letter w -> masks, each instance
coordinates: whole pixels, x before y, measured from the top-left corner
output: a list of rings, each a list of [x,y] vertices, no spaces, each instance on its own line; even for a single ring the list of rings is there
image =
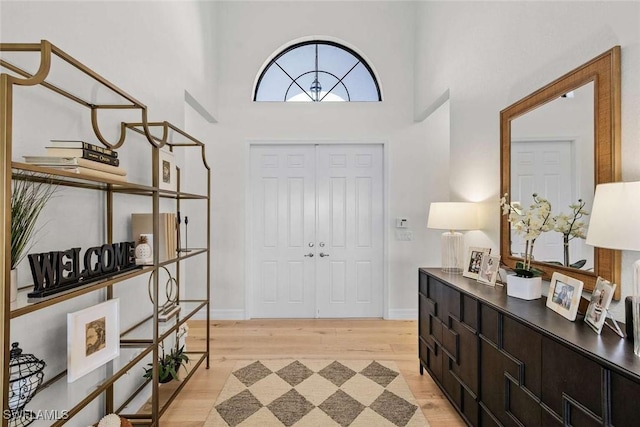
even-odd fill
[[[28,255],[31,271],[35,282],[34,291],[41,290],[51,287],[55,284],[55,266],[57,266],[59,253],[57,252],[48,252],[50,253],[38,254],[30,254]]]

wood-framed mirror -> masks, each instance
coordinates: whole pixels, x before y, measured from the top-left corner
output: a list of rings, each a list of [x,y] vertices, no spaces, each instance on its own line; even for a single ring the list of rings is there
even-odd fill
[[[571,213],[569,206],[581,199],[586,202],[585,211],[590,211],[596,184],[621,180],[620,120],[621,98],[620,46],[616,46],[559,78],[501,111],[501,195],[508,193],[512,202],[517,201],[523,206],[529,206],[534,192],[551,201],[553,215]],[[543,272],[543,278],[548,280],[555,270],[584,282],[584,290],[593,291],[598,275],[618,285],[613,298],[620,299],[621,294],[620,277],[621,251],[588,247],[581,238],[571,239],[572,260],[564,251],[563,233],[552,231],[543,234],[546,240],[539,251],[537,241],[532,265]],[[512,269],[522,258],[516,234],[512,232],[506,215],[500,215],[500,249],[503,261]],[[588,224],[589,215],[582,218]]]

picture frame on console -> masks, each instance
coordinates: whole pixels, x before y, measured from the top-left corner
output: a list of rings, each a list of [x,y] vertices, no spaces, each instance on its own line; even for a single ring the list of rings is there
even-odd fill
[[[589,305],[586,311],[584,321],[598,334],[600,334],[604,325],[607,315],[607,311],[613,297],[616,288],[616,284],[602,278],[603,277],[598,277],[594,290],[591,297]]]
[[[493,256],[489,254],[483,254],[481,264],[480,270],[478,273],[477,281],[486,285],[495,286],[498,273],[500,265],[500,256],[498,255]]]
[[[554,271],[550,284],[546,305],[547,307],[571,321],[574,321],[576,318],[583,287],[583,282],[560,273]]]
[[[474,247],[469,247],[468,251],[468,255],[466,261],[464,265],[463,276],[469,278],[476,280],[478,279],[478,275],[480,271],[483,255],[489,255],[491,250],[490,248]]]

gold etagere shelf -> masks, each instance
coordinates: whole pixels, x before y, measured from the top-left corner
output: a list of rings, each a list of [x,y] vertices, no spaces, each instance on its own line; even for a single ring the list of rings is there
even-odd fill
[[[0,43],[0,126],[0,188],[2,192],[0,218],[4,228],[0,236],[0,295],[4,295],[0,317],[0,342],[3,346],[0,356],[0,382],[2,389],[2,410],[8,412],[9,368],[12,320],[98,290],[105,290],[105,299],[113,299],[114,286],[126,286],[126,282],[138,276],[152,273],[165,266],[175,265],[176,277],[180,278],[181,261],[194,257],[205,257],[206,278],[202,284],[206,293],[206,298],[178,301],[185,309],[176,315],[173,324],[164,331],[159,331],[160,307],[156,302],[152,312],[144,320],[121,333],[120,342],[122,351],[136,347],[136,353],[111,374],[90,393],[79,401],[68,403],[66,418],[55,421],[52,426],[75,425],[73,417],[101,396],[104,396],[104,413],[122,412],[139,393],[151,386],[151,399],[140,413],[127,415],[135,425],[159,425],[159,418],[202,363],[209,369],[210,349],[208,327],[204,350],[187,352],[191,358],[186,375],[176,386],[158,385],[158,369],[154,368],[152,377],[131,394],[118,409],[114,404],[114,383],[151,354],[152,360],[158,360],[160,344],[191,318],[204,313],[208,325],[210,308],[210,247],[211,171],[207,163],[204,143],[168,122],[149,122],[147,106],[45,39],[39,43]],[[106,201],[106,243],[113,243],[114,220],[113,216],[114,194],[122,194],[151,197],[153,208],[153,234],[159,236],[159,199],[173,199],[178,212],[182,200],[206,200],[206,247],[189,249],[168,260],[160,261],[159,250],[154,244],[153,265],[145,266],[78,287],[49,297],[31,301],[27,297],[28,289],[19,290],[17,302],[10,304],[10,255],[6,249],[10,247],[11,199],[11,182],[15,179],[27,179],[68,187],[74,187],[104,192]],[[143,135],[152,147],[151,185],[125,182],[113,179],[80,175],[50,168],[12,161],[13,115],[14,89],[18,86],[40,86],[90,110],[90,122],[95,136],[104,147],[114,150],[124,145],[128,131]],[[179,176],[176,191],[161,189],[159,183],[159,150],[163,147],[173,152],[175,148],[199,150],[206,173],[206,193],[200,194],[181,192]],[[75,73],[105,89],[117,102],[95,103],[90,92],[83,96],[48,80],[53,63],[61,61]],[[132,110],[140,112],[140,121],[133,123],[122,122],[115,142],[107,141],[99,127],[99,113],[103,110]],[[60,372],[45,382],[37,393],[65,394],[67,389],[66,372]],[[39,55],[38,70],[30,71],[5,58],[15,54]],[[159,301],[159,274],[152,274],[152,301]],[[7,427],[9,420],[4,416],[0,426]],[[153,134],[154,130],[161,133],[159,137]]]

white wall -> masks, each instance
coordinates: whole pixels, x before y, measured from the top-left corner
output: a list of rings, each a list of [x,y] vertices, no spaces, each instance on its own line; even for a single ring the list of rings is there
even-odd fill
[[[640,4],[636,2],[424,2],[419,5],[416,69],[416,115],[420,114],[443,92],[449,88],[451,103],[451,146],[452,194],[455,199],[486,201],[488,228],[476,237],[478,246],[499,247],[499,212],[497,207],[499,191],[499,111],[563,74],[616,45],[622,46],[622,174],[625,181],[640,180],[640,165],[637,161],[640,150],[640,39]],[[630,293],[631,274],[630,265],[640,254],[624,252],[623,256],[622,295]],[[622,318],[623,308],[618,304],[617,317]]]
[[[213,304],[215,317],[242,317],[245,306],[244,290],[245,270],[245,204],[247,141],[256,140],[286,141],[315,140],[355,141],[384,141],[388,142],[389,221],[385,229],[389,235],[389,307],[392,317],[415,316],[417,307],[415,292],[417,268],[434,262],[434,257],[439,256],[439,241],[427,240],[426,221],[428,202],[448,195],[447,186],[439,179],[447,169],[440,156],[442,149],[430,147],[427,135],[428,124],[413,124],[414,3],[355,2],[220,2],[217,38],[220,42],[219,63],[219,123],[215,127],[213,149],[209,151],[214,176],[213,181]],[[345,43],[367,58],[378,75],[384,98],[382,103],[333,103],[325,104],[303,103],[255,103],[251,101],[254,82],[264,63],[271,55],[293,41],[310,37],[327,38]],[[398,216],[408,217],[415,239],[411,242],[397,241],[391,222]]]
[[[182,128],[186,121],[185,90],[205,108],[216,114],[215,36],[212,23],[216,20],[214,3],[174,2],[4,2],[0,3],[0,38],[3,43],[35,43],[45,38],[149,107],[149,120],[154,121],[166,120]],[[98,143],[91,129],[89,110],[64,99],[41,87],[17,88],[14,95],[13,161],[20,161],[22,155],[40,155],[51,138],[80,139]],[[105,243],[104,217],[105,205],[103,194],[97,191],[60,188],[55,198],[47,207],[40,222],[43,230],[31,253],[61,250],[73,247],[87,248]],[[19,342],[26,353],[32,353],[46,360],[45,381],[67,368],[66,314],[100,302],[103,291],[98,291],[19,318],[12,322],[11,339]],[[34,399],[30,407],[46,409],[68,409],[92,391],[105,375],[105,367],[96,370],[67,387],[64,379]],[[115,295],[120,298],[121,316],[120,329],[124,330],[149,314],[152,307],[147,295],[147,275],[114,287]],[[119,152],[122,165],[127,169],[129,181],[150,184],[150,145],[133,133]],[[114,225],[114,241],[130,240],[129,219],[131,212],[151,212],[151,197],[116,195],[115,200]],[[75,73],[60,73],[61,60],[52,65],[53,81],[72,91],[81,86],[90,99],[102,99],[105,91],[94,85],[84,85]],[[100,114],[100,130],[113,142],[121,121],[140,121],[140,115],[121,111],[112,114]],[[141,381],[143,362],[116,383],[116,405]],[[94,423],[101,409],[95,405],[80,414],[71,424],[86,425]],[[19,285],[31,282],[27,261],[19,267]],[[123,349],[116,367],[128,362],[138,351]],[[167,210],[171,207],[163,202],[162,208]],[[33,425],[48,425],[44,420]],[[179,157],[181,167],[185,160]]]

